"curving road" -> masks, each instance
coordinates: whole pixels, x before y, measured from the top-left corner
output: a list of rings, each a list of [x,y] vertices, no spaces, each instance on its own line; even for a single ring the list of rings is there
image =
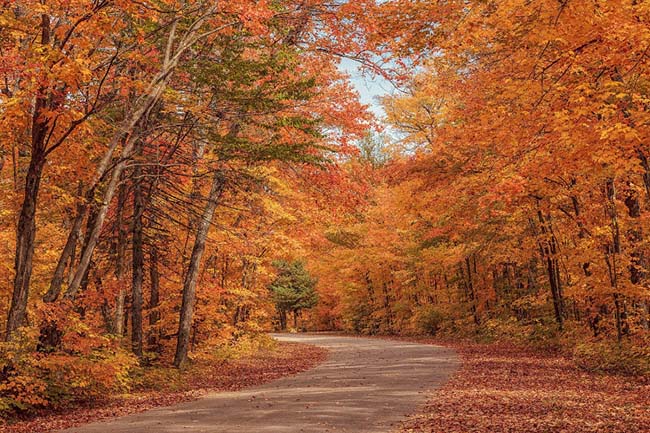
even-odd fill
[[[258,387],[236,392],[223,392],[211,394],[199,400],[128,416],[105,422],[93,424],[65,431],[71,433],[264,433],[388,433],[404,416],[413,411],[426,400],[426,391],[438,387],[453,373],[459,364],[457,357],[448,349],[436,346],[377,339],[311,334],[275,335],[277,339],[317,345],[329,349],[330,354],[327,361],[314,369]]]

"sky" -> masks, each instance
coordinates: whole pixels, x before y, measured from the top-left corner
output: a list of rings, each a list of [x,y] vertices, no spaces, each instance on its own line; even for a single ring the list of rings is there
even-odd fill
[[[384,117],[385,113],[379,102],[378,98],[382,96],[389,95],[394,91],[392,84],[381,77],[370,76],[370,74],[362,74],[358,69],[359,63],[344,57],[339,66],[340,69],[348,73],[351,77],[351,82],[359,93],[361,102],[365,104],[369,105],[371,111],[380,119]]]

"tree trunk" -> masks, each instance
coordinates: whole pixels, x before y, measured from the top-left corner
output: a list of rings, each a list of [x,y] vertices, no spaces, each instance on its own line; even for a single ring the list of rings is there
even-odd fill
[[[43,300],[48,303],[56,301],[60,294],[64,278],[65,270],[68,264],[71,270],[74,264],[74,257],[77,244],[80,237],[86,208],[86,204],[80,200],[77,206],[76,215],[62,253],[61,254],[47,293],[44,295]],[[80,182],[79,187],[79,195],[81,199],[82,184]]]
[[[149,321],[150,331],[148,340],[148,344],[151,350],[159,352],[160,348],[158,347],[159,341],[159,333],[156,328],[160,318],[160,313],[157,309],[159,304],[160,277],[158,267],[158,251],[156,245],[151,245],[150,258],[149,262],[150,270],[150,286],[149,317]]]
[[[121,184],[118,193],[118,201],[116,222],[117,230],[116,262],[115,275],[118,285],[118,291],[115,302],[116,302],[112,332],[121,337],[125,334],[125,312],[126,292],[125,288],[126,284],[125,280],[125,276],[127,264],[126,256],[127,252],[128,230],[124,216],[124,212],[127,202],[127,192],[125,184]]]
[[[624,331],[626,318],[623,311],[622,304],[623,300],[618,290],[618,265],[617,256],[621,253],[620,236],[620,230],[618,222],[618,215],[616,207],[616,189],[614,179],[608,179],[606,183],[605,190],[608,203],[606,207],[611,221],[612,239],[612,243],[606,246],[605,259],[608,269],[611,287],[614,291],[613,295],[615,307],[615,315],[617,334],[617,340],[621,342]]]
[[[200,167],[200,162],[204,155],[206,146],[206,140],[193,140],[192,145],[192,159],[191,163],[192,179],[191,191],[189,197],[189,202],[194,203],[199,202],[201,198],[201,185],[202,185],[199,167]],[[188,259],[188,255],[187,253],[192,233],[195,231],[199,218],[198,212],[194,212],[194,209],[189,209],[189,213],[186,232],[182,252],[183,261],[182,266],[185,267]]]
[[[32,116],[31,141],[31,156],[25,183],[24,196],[18,223],[17,230],[15,257],[15,272],[12,297],[7,322],[5,339],[9,341],[16,330],[26,322],[26,315],[32,267],[36,229],[35,217],[42,174],[46,159],[46,139],[48,127],[48,121],[41,116],[51,103],[48,97],[47,87],[41,87],[38,91]],[[41,14],[41,45],[45,46],[50,44],[50,19],[48,14]]]
[[[286,330],[287,326],[287,314],[285,310],[280,310],[280,315],[279,313],[280,319],[280,327],[282,331]]]
[[[242,309],[240,305],[239,304],[236,308],[233,318],[233,326],[235,326],[239,323],[239,319],[240,313]]]
[[[643,180],[646,194],[646,206],[650,206],[650,161],[649,163],[646,153],[639,149],[638,154],[642,166],[644,170],[643,176]]]
[[[644,170],[643,174],[643,178],[646,196],[646,204],[645,208],[650,207],[650,164],[646,155],[643,151],[639,150],[638,154],[642,166]],[[646,330],[650,329],[650,307],[647,300],[643,300],[640,305],[641,309],[641,324],[642,328]],[[644,269],[648,265],[644,263]]]
[[[144,264],[143,235],[143,216],[145,204],[142,188],[141,176],[142,172],[139,164],[136,160],[136,165],[133,172],[134,192],[134,207],[132,241],[132,288],[131,299],[132,331],[131,335],[133,353],[139,357],[143,356],[143,334],[142,323]],[[137,148],[137,154],[142,155],[142,144],[140,141]]]
[[[206,246],[207,237],[212,220],[225,186],[225,179],[224,175],[220,170],[214,173],[212,184],[207,203],[197,229],[194,245],[184,283],[177,344],[176,352],[174,360],[174,365],[179,368],[186,362],[188,353],[190,334],[192,323],[196,297],[196,288],[201,260]]]
[[[480,326],[480,318],[478,314],[477,305],[477,298],[474,287],[473,282],[471,265],[470,258],[468,255],[465,260],[466,265],[467,277],[467,284],[472,314],[474,322],[477,327]]]
[[[25,187],[25,194],[17,228],[16,250],[15,257],[15,273],[12,299],[8,315],[5,338],[8,342],[16,330],[26,322],[26,312],[29,293],[36,228],[35,215],[41,178],[45,159],[38,149],[34,149],[28,170]]]
[[[546,261],[546,267],[553,303],[555,318],[560,330],[562,330],[564,325],[564,311],[558,260],[557,257],[557,242],[554,234],[552,233],[549,221],[551,217],[545,218],[540,208],[537,213],[538,218],[540,223],[541,233],[545,238],[538,242],[542,259]]]

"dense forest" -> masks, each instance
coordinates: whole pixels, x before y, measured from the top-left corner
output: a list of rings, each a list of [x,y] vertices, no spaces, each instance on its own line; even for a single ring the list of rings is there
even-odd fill
[[[396,51],[428,53],[399,93],[383,98],[391,145],[387,149],[381,136],[361,141],[361,154],[371,168],[367,180],[369,188],[364,205],[347,214],[344,222],[329,226],[323,233],[325,240],[313,251],[312,264],[319,278],[323,302],[315,316],[321,327],[340,326],[360,333],[442,333],[493,338],[515,337],[551,347],[568,347],[594,366],[646,372],[649,366],[648,218],[650,207],[650,174],[648,138],[648,4],[644,2],[552,1],[508,2],[407,2],[397,2],[381,17],[391,30],[411,21],[396,40]]]
[[[0,413],[22,411],[129,387],[135,371],[168,364],[181,369],[218,348],[254,341],[271,329],[342,330],[364,334],[441,335],[500,340],[511,338],[574,352],[586,365],[637,373],[650,372],[650,225],[650,26],[650,3],[637,0],[442,1],[200,0],[0,0],[0,332]],[[360,100],[340,60],[354,61],[369,80],[379,76],[395,88],[380,100],[386,117],[375,116]]]

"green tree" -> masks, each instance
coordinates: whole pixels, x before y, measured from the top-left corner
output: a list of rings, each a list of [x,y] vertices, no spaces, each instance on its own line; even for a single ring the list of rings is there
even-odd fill
[[[298,328],[298,318],[302,310],[313,308],[318,302],[318,295],[315,290],[317,280],[311,276],[304,266],[304,262],[296,261],[289,262],[283,260],[273,263],[279,273],[269,287],[271,291],[279,316],[281,330],[287,329],[287,313],[293,312],[294,328]]]

